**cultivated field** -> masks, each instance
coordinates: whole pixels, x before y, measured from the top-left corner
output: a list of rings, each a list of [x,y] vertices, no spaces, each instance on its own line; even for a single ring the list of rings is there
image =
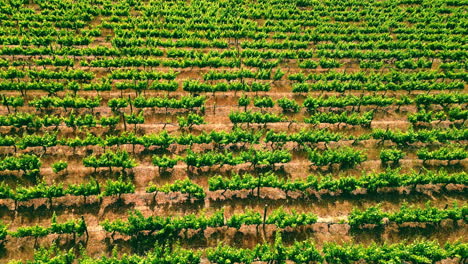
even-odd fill
[[[194,0],[190,1],[172,0],[0,0],[0,263],[164,264],[209,263],[463,263],[468,260],[467,197],[468,174],[467,11],[467,0]]]

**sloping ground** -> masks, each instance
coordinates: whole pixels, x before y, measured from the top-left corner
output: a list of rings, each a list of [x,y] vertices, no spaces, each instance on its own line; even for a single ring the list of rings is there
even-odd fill
[[[460,248],[466,247],[467,120],[466,5],[463,1],[312,1],[107,1],[35,1],[2,2],[0,38],[0,217],[7,233],[1,232],[0,264],[15,259],[32,259],[36,249],[57,244],[59,249],[85,250],[90,257],[111,256],[112,252],[144,255],[155,247],[154,243],[180,246],[201,254],[201,263],[216,259],[208,252],[220,244],[241,248],[253,248],[263,243],[290,246],[297,242],[312,241],[330,263],[374,261],[359,253],[357,259],[327,250],[331,243],[342,244],[383,245],[434,240],[440,244],[462,242]],[[139,210],[144,217],[173,217],[160,228],[144,228],[145,219],[127,234],[116,227],[106,229],[104,221],[126,220],[132,210]],[[86,223],[87,235],[74,227],[59,231],[48,228],[55,217],[58,223],[74,220]],[[447,249],[446,254],[438,259],[456,263],[466,260],[466,251]],[[204,216],[214,216],[218,210],[223,210],[222,226],[203,226]],[[192,214],[199,219],[189,219],[181,225],[195,224],[197,228],[178,228],[170,225]],[[291,222],[266,224],[280,208],[287,213],[279,218]],[[233,218],[250,213],[259,215],[255,221],[247,217],[236,227]],[[362,225],[353,225],[357,210],[363,213]],[[268,262],[268,253],[250,259]],[[304,215],[317,218],[310,223],[303,219]],[[380,205],[377,213],[365,210]],[[455,204],[460,211],[450,213]]]

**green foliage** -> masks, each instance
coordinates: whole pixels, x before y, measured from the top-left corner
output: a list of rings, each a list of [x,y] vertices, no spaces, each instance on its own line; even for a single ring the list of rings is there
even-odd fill
[[[38,175],[40,170],[41,162],[38,156],[34,155],[26,154],[14,156],[8,156],[0,160],[0,171],[4,171],[8,170],[13,171],[23,171],[25,175]]]
[[[111,257],[92,258],[88,256],[86,256],[80,260],[79,264],[100,264],[113,263],[117,264],[132,263],[143,263],[166,264],[178,264],[182,263],[187,264],[199,264],[201,260],[201,253],[191,250],[184,249],[179,246],[176,246],[172,248],[168,246],[163,246],[155,245],[155,248],[148,252],[144,256],[138,255],[132,255],[124,254],[119,257],[115,255]]]
[[[161,156],[163,157],[155,156],[153,156],[152,161],[153,165],[157,166],[161,168],[173,168],[181,158],[178,156],[177,156],[174,158],[169,157],[165,155]]]
[[[179,73],[171,71],[169,72],[145,71],[142,71],[134,69],[126,70],[122,69],[118,69],[111,72],[112,73],[108,76],[112,79],[116,79],[139,80],[159,80],[161,79],[172,80],[176,78],[178,74]]]
[[[373,119],[374,111],[369,111],[362,114],[356,113],[355,112],[351,113],[346,111],[339,114],[331,112],[319,113],[314,114],[309,117],[304,119],[304,123],[316,124],[325,123],[336,124],[340,124],[342,123],[352,125],[369,126]]]
[[[263,97],[255,97],[253,101],[253,103],[255,107],[266,108],[270,108],[274,106],[274,102],[272,98],[270,97],[265,96]]]
[[[422,160],[459,160],[467,158],[467,97],[466,0],[326,1],[313,0],[217,1],[50,1],[2,0],[0,15],[0,103],[3,111],[0,117],[1,172],[0,197],[6,205],[14,203],[16,210],[48,200],[70,194],[65,200],[97,195],[116,195],[135,191],[135,186],[126,180],[110,181],[101,187],[97,181],[79,182],[66,186],[60,183],[46,183],[39,177],[13,178],[15,171],[40,177],[40,164],[57,157],[49,151],[66,152],[72,147],[73,155],[84,156],[83,165],[96,169],[102,167],[127,169],[137,166],[137,155],[146,164],[150,159],[157,168],[176,168],[179,161],[186,161],[188,173],[204,177],[213,166],[248,164],[234,168],[242,171],[241,175],[231,173],[232,168],[220,168],[221,176],[208,177],[210,191],[232,190],[225,199],[241,199],[264,187],[277,188],[290,200],[299,196],[316,199],[315,195],[373,195],[406,189],[411,193],[420,193],[434,184],[443,193],[460,193],[467,184],[467,172],[451,173],[424,170],[407,173],[391,170],[354,176],[348,174],[286,178],[283,174],[308,168],[295,168],[296,163],[280,168],[278,174],[262,173],[297,158],[300,164],[304,150],[309,150],[310,163],[319,166],[335,164],[353,168],[366,159],[363,151],[378,141],[379,146],[395,145]],[[449,243],[443,248],[435,242],[423,241],[368,245],[331,243],[318,250],[311,240],[283,243],[279,231],[272,243],[264,242],[246,249],[221,245],[213,249],[185,250],[173,244],[172,238],[181,234],[187,238],[210,227],[226,232],[228,222],[236,228],[261,224],[264,219],[256,212],[236,208],[233,218],[225,219],[221,211],[207,217],[202,213],[186,215],[184,208],[174,208],[181,216],[159,216],[147,211],[145,216],[135,212],[125,221],[116,221],[110,230],[133,236],[144,247],[137,247],[139,255],[128,255],[116,248],[114,255],[100,258],[78,257],[78,250],[68,251],[41,249],[26,263],[81,264],[172,264],[209,262],[216,263],[366,263],[437,263],[446,258],[459,257],[453,261],[467,262],[467,243]],[[438,223],[440,219],[466,220],[466,206],[441,210],[433,207],[417,208],[405,205],[394,213],[375,207],[363,212],[355,210],[349,220],[355,226],[373,223],[412,221]],[[204,179],[174,181],[162,186],[151,185],[148,190],[156,196],[157,192],[181,192],[198,199],[218,199],[218,192],[212,196],[199,185]],[[312,223],[318,219],[311,213],[300,213],[281,208],[270,213],[265,221],[278,229]],[[59,223],[54,214],[51,227],[34,226],[18,231],[38,237],[50,232],[67,233],[80,228],[71,222]],[[388,119],[405,119],[405,115],[411,126],[407,131],[372,129],[386,126]],[[401,150],[384,148],[380,154],[382,163],[397,162],[404,156]],[[155,234],[166,244],[149,251],[143,238]],[[237,111],[229,114],[231,124],[221,127],[236,102],[229,101],[242,93]],[[50,163],[55,173],[66,167],[59,157]],[[206,123],[204,119],[216,122],[202,127],[191,133],[189,128]],[[179,132],[167,122],[178,116]],[[265,129],[243,129],[251,124],[264,124]],[[0,223],[0,240],[5,238],[6,230]],[[360,150],[334,147],[359,145]],[[250,106],[260,107],[259,112],[247,111]],[[120,131],[133,124],[134,132]],[[122,150],[132,147],[135,157]],[[297,114],[305,107],[309,115]],[[317,129],[330,125],[335,130]],[[210,116],[201,116],[212,107]],[[36,154],[41,147],[43,158]]]
[[[54,185],[48,185],[43,182],[41,182],[35,186],[29,187],[23,187],[21,186],[17,187],[12,197],[10,197],[17,201],[26,201],[31,199],[40,198],[46,198],[51,199],[55,197],[60,197],[65,195],[65,191],[62,184]]]
[[[39,247],[41,248],[35,250],[33,260],[28,261],[24,262],[20,261],[13,261],[8,263],[15,264],[37,264],[41,263],[46,264],[73,264],[76,258],[75,253],[72,248],[68,251],[60,251],[58,246],[56,244],[52,244],[50,248]]]
[[[392,149],[383,149],[380,153],[380,158],[383,164],[387,164],[389,162],[398,163],[400,159],[402,159],[405,155],[405,153],[398,149],[394,148]]]
[[[68,194],[76,196],[85,196],[83,197],[94,195],[99,195],[100,193],[99,183],[94,179],[87,183],[75,184],[73,184],[69,185],[65,192]]]
[[[240,214],[235,214],[225,220],[223,215],[223,211],[219,210],[209,217],[203,214],[191,214],[178,217],[170,217],[154,216],[144,217],[142,213],[138,211],[133,211],[129,212],[128,221],[118,220],[112,221],[106,220],[100,223],[106,232],[117,232],[126,235],[133,236],[144,231],[148,231],[152,234],[157,235],[176,236],[182,229],[199,229],[204,230],[210,227],[220,227],[224,226],[231,227],[238,229],[242,226],[247,225],[259,225],[263,223],[262,217],[260,213],[249,210]],[[287,213],[281,208],[272,212],[266,220],[265,224],[273,224],[280,228],[289,226],[294,227],[301,225],[306,225],[315,223],[318,217],[311,213],[298,213],[294,211],[291,213]]]
[[[264,123],[285,122],[286,118],[284,116],[280,115],[273,114],[267,113],[263,113],[247,111],[245,112],[232,112],[228,115],[230,120],[233,124],[244,123]]]
[[[261,174],[256,177],[250,174],[244,174],[242,175],[236,174],[229,178],[219,175],[208,178],[209,191],[226,190],[241,190],[248,189],[252,190],[258,187],[265,187],[282,188],[286,184],[284,180],[281,179],[274,174],[270,172],[271,173]]]
[[[277,101],[278,106],[282,108],[283,110],[283,112],[290,112],[295,113],[299,112],[300,108],[301,108],[297,102],[295,100],[286,98],[287,97],[284,97],[278,100]]]
[[[462,128],[463,129],[451,128],[449,129],[418,129],[417,131],[410,129],[404,132],[399,130],[390,130],[374,129],[371,134],[371,137],[375,139],[379,139],[382,141],[389,140],[399,145],[407,145],[418,142],[427,143],[434,143],[439,142],[444,143],[452,140],[456,141],[468,139],[468,129]]]
[[[264,262],[277,261],[276,263],[284,263],[287,259],[298,263],[322,262],[323,258],[320,251],[315,246],[312,242],[308,240],[300,242],[296,241],[289,247],[283,244],[280,234],[277,233],[274,244],[262,243],[264,244],[257,244],[253,249],[246,249],[227,246],[220,244],[215,248],[209,248],[206,253],[209,261],[213,263],[223,264],[236,263],[251,263],[260,261]]]
[[[343,64],[338,61],[334,59],[329,59],[321,58],[319,62],[319,65],[323,68],[340,68]]]
[[[260,225],[262,222],[262,217],[260,213],[251,210],[247,210],[245,213],[237,214],[235,214],[229,218],[226,222],[226,226],[231,227],[238,229],[243,225]]]
[[[59,173],[59,172],[67,169],[68,167],[68,163],[64,161],[58,161],[52,164],[52,169],[54,173]]]
[[[111,196],[118,195],[119,197],[123,194],[130,193],[134,193],[135,191],[135,186],[132,182],[128,181],[124,181],[121,177],[119,179],[115,181],[109,180],[107,181],[103,191],[100,195],[101,197],[104,196]]]
[[[57,135],[57,133],[46,133],[42,135],[43,136],[33,134],[31,135],[24,134],[21,138],[17,138],[17,140],[15,144],[19,149],[25,149],[29,147],[34,147],[41,146],[44,150],[48,147],[56,146],[58,142]]]
[[[83,159],[83,165],[86,167],[91,167],[96,169],[100,167],[116,167],[124,169],[136,167],[138,165],[135,159],[131,158],[128,152],[126,151],[119,150],[115,152],[109,150],[98,156],[94,155],[89,155]]]
[[[203,116],[194,113],[190,113],[185,117],[178,117],[177,120],[178,123],[181,128],[185,128],[186,127],[190,128],[194,125],[199,125],[206,124]]]
[[[363,95],[359,96],[351,95],[344,95],[340,96],[328,96],[312,97],[308,97],[304,100],[303,105],[309,112],[314,112],[320,107],[337,107],[342,108],[350,106],[368,106],[373,105],[381,107],[390,106],[388,105],[396,104],[400,102],[397,98],[390,97],[386,97],[381,95]],[[407,102],[405,103],[409,104],[412,102]]]
[[[188,166],[201,167],[205,166],[222,165],[236,165],[245,163],[249,162],[253,165],[273,165],[277,163],[287,163],[291,161],[292,157],[291,153],[287,151],[280,150],[268,151],[254,150],[244,151],[235,156],[230,152],[226,151],[222,152],[216,152],[196,153],[188,149],[185,161]]]
[[[89,98],[75,96],[68,94],[63,98],[51,96],[43,97],[36,98],[28,102],[29,105],[34,107],[39,110],[44,109],[55,107],[62,107],[65,109],[70,108],[74,109],[79,108],[85,108],[92,109],[97,107],[100,105],[102,98],[98,96]]]
[[[315,214],[311,213],[299,213],[294,210],[291,211],[291,213],[288,213],[281,207],[269,214],[266,220],[266,224],[273,224],[280,228],[290,227],[294,228],[301,225],[308,225],[316,223],[318,218]]]
[[[314,165],[319,166],[324,166],[334,164],[339,164],[344,167],[349,167],[347,168],[353,167],[361,163],[366,160],[366,156],[361,151],[348,147],[343,147],[336,149],[329,149],[322,152],[316,151],[318,150],[313,150],[309,151],[309,159]]]
[[[238,101],[238,105],[241,106],[245,107],[245,108],[249,105],[251,101],[250,97],[246,96],[248,95],[244,95],[240,97],[239,97]]]
[[[188,194],[189,198],[193,197],[197,199],[204,199],[206,195],[204,189],[200,186],[194,183],[188,179],[183,179],[185,180],[177,180],[173,183],[164,185],[160,187],[153,184],[151,184],[147,187],[146,191],[147,193],[160,192],[167,193],[176,192],[180,192],[183,194]]]
[[[366,189],[370,193],[378,193],[379,188],[390,187],[406,187],[415,186],[419,184],[447,184],[451,183],[458,184],[467,184],[466,172],[461,173],[449,174],[445,172],[431,172],[402,174],[397,170],[392,170],[388,169],[384,172],[380,173],[370,173],[364,174],[360,177],[351,177],[351,176],[335,178],[325,176],[320,177],[311,175],[305,179],[295,180],[286,180],[278,178],[278,176],[271,173],[261,174],[257,177],[249,174],[237,175],[231,177],[213,176],[208,181],[210,191],[225,190],[251,190],[258,187],[268,187],[277,188],[287,192],[290,191],[299,191],[304,192],[308,189],[319,191],[321,190],[340,191],[350,193],[355,190],[362,188]]]
[[[318,67],[319,63],[313,60],[305,60],[301,62],[297,65],[301,68],[310,69],[314,69]]]
[[[230,83],[220,82],[213,84],[203,83],[198,81],[188,80],[189,81],[184,81],[183,86],[183,90],[192,93],[203,93],[201,92],[210,93],[220,92],[235,91],[255,92],[262,91],[268,91],[271,89],[270,84],[266,83],[253,82],[249,84],[238,82],[228,82]],[[229,74],[225,76],[221,74],[221,76],[210,76],[206,76],[206,78],[220,78],[223,76],[229,78]],[[215,75],[219,74],[213,73]]]
[[[417,151],[417,154],[418,158],[424,161],[429,160],[445,160],[449,161],[466,159],[468,156],[468,151],[466,151],[464,147],[455,145],[447,145],[449,146],[445,146],[433,151],[428,150],[427,148],[423,148]]]
[[[364,261],[369,262],[376,261],[390,263],[406,262],[415,263],[432,263],[455,255],[445,250],[437,242],[425,241],[414,241],[413,243],[407,244],[403,242],[394,244],[385,244],[381,245],[373,244],[367,247],[360,245],[352,245],[350,244],[340,245],[333,243],[326,244],[323,249],[323,254],[327,263],[351,263],[364,260]]]
[[[2,222],[0,222],[0,241],[4,241],[5,240],[8,233],[8,225],[6,225]]]
[[[205,229],[208,227],[218,227],[223,225],[224,218],[222,211],[218,211],[208,218],[206,215],[195,214],[191,214],[179,217],[170,217],[154,216],[144,217],[142,213],[138,211],[130,211],[127,221],[118,220],[112,221],[106,220],[100,223],[106,232],[116,232],[132,236],[144,231],[148,231],[152,234],[156,235],[160,235],[166,238],[177,235],[182,229]]]
[[[52,217],[50,227],[43,227],[39,225],[30,226],[24,227],[20,227],[16,230],[8,233],[13,237],[27,237],[31,236],[37,238],[46,236],[50,234],[74,234],[81,235],[86,232],[86,224],[83,219],[75,220],[72,219],[62,223],[58,223],[56,214],[54,213]]]
[[[387,217],[387,213],[386,215],[380,208],[380,204],[376,206],[372,206],[368,208],[364,211],[361,211],[355,208],[353,210],[349,216],[348,217],[348,221],[349,225],[353,228],[357,228],[361,226],[366,224],[377,225],[381,225],[385,222],[383,222],[383,218]]]
[[[113,98],[108,101],[108,105],[114,112],[119,110],[120,108],[124,108],[128,106],[129,104],[128,100],[124,98]]]
[[[468,206],[459,207],[455,204],[453,208],[439,209],[431,206],[428,202],[424,208],[411,207],[406,204],[402,205],[399,211],[391,212],[384,212],[380,209],[380,205],[370,207],[363,211],[354,208],[352,212],[348,217],[348,222],[352,228],[359,228],[367,224],[376,225],[380,225],[384,224],[384,218],[387,218],[391,222],[395,222],[398,224],[409,222],[428,223],[438,223],[445,219],[450,219],[455,221],[463,219],[466,219],[468,212]]]
[[[145,122],[143,111],[141,111],[137,114],[135,113],[129,114],[131,115],[125,114],[124,113],[124,117],[127,123],[130,124],[135,124],[133,125],[140,124],[144,124],[144,120]]]
[[[7,107],[8,111],[10,111],[10,106],[14,108],[15,109],[19,107],[24,105],[24,98],[21,96],[12,96],[0,95],[0,101],[1,105],[3,105]]]

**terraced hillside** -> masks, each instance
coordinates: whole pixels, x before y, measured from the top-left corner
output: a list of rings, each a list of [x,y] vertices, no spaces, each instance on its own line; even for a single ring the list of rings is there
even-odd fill
[[[468,260],[467,197],[468,172],[467,0],[184,0],[0,0],[0,263],[163,264],[212,263],[464,263]]]

